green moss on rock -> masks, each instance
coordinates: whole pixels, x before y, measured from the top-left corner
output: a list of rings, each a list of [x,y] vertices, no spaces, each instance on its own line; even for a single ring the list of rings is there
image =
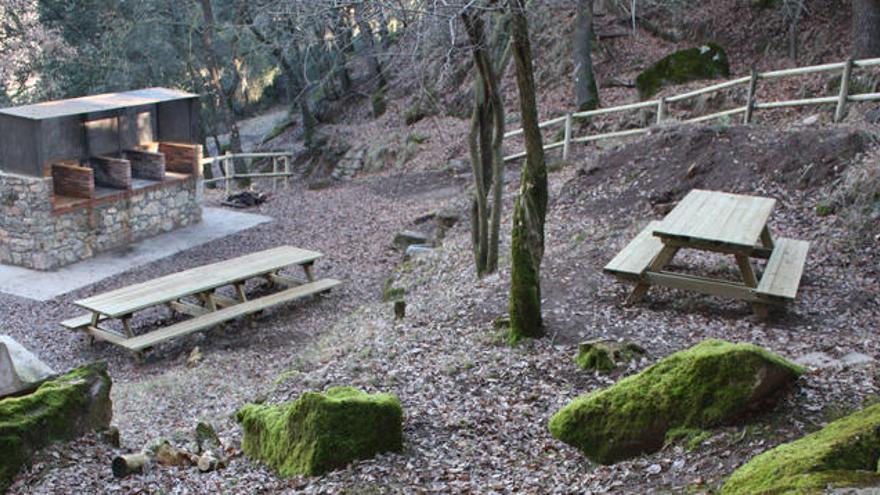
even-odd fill
[[[675,52],[663,58],[641,73],[636,79],[636,83],[641,99],[649,98],[658,92],[663,85],[670,84],[680,84],[696,80],[728,77],[730,73],[727,55],[723,48],[716,44],[711,43],[702,46]]]
[[[379,453],[402,450],[402,410],[399,400],[391,394],[368,394],[352,387],[333,387],[323,393],[307,392],[294,402],[277,405],[245,405],[236,415],[244,430],[242,448],[249,457],[266,462],[282,476],[305,475],[319,475],[344,466],[354,460],[369,458]]]
[[[580,368],[590,370],[596,370],[602,372],[610,372],[616,368],[621,364],[632,360],[636,354],[644,354],[644,349],[637,345],[632,343],[620,343],[608,340],[600,339],[579,344],[578,353],[575,358],[575,362]]]
[[[876,473],[880,452],[880,403],[833,422],[822,429],[795,441],[781,445],[757,456],[734,472],[723,487],[721,493],[725,495],[754,494],[813,494],[826,493],[829,488],[842,488],[880,485],[880,474]]]
[[[667,432],[674,428],[692,428],[705,429],[734,422],[745,414],[753,411],[775,396],[778,390],[794,381],[804,370],[770,352],[750,344],[734,344],[719,340],[707,340],[691,348],[671,355],[638,374],[624,378],[611,387],[579,397],[551,417],[549,428],[554,437],[580,449],[587,457],[596,462],[609,464],[644,453],[656,451],[663,446]]]
[[[106,369],[106,363],[97,363],[75,369],[68,373],[47,381],[30,394],[0,400],[0,492],[6,489],[21,467],[29,461],[34,452],[54,442],[73,439],[89,431],[105,429],[109,426],[112,414],[112,408],[109,396],[111,381]]]

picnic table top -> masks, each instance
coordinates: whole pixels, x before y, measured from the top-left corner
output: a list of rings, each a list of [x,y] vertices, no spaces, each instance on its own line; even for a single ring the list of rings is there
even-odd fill
[[[654,235],[667,239],[675,239],[687,242],[692,241],[703,241],[722,244],[737,248],[750,249],[757,244],[766,225],[776,200],[771,198],[742,195],[722,192],[694,189],[686,195],[672,211],[668,214],[654,231]]]
[[[308,263],[322,257],[321,253],[288,246],[282,246],[198,267],[76,301],[75,304],[88,310],[112,317],[119,317],[129,315],[133,312],[219,287],[240,282],[290,266]]]

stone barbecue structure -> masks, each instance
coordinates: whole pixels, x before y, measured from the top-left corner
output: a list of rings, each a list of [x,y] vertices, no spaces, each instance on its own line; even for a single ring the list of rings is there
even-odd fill
[[[0,110],[0,263],[42,270],[51,270],[142,239],[201,221],[201,146],[197,145],[199,104],[197,95],[164,88],[150,89],[91,96],[10,108]]]

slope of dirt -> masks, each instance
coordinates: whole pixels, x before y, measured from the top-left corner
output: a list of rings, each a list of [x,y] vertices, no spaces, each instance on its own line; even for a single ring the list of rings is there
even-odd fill
[[[761,126],[714,127],[710,126],[679,126],[657,129],[638,141],[612,149],[579,171],[578,176],[563,189],[561,200],[587,199],[589,204],[601,211],[610,211],[621,207],[632,208],[634,203],[645,202],[662,212],[693,188],[724,190],[732,192],[753,192],[762,178],[768,178],[786,189],[814,189],[837,181],[850,163],[867,150],[873,138],[864,131],[846,127],[779,130]],[[588,198],[599,185],[617,191],[614,197],[592,200]]]

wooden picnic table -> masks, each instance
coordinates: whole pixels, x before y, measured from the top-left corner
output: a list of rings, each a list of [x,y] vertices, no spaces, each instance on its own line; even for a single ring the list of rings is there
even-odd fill
[[[283,246],[175,273],[145,282],[75,301],[74,304],[88,310],[88,314],[61,322],[67,328],[83,330],[92,337],[107,341],[138,353],[161,342],[207,328],[241,316],[248,315],[275,305],[327,291],[341,283],[334,279],[315,280],[311,265],[323,254],[290,246]],[[193,317],[174,324],[136,336],[131,327],[131,320],[136,312],[164,305],[168,306],[172,311]],[[255,299],[248,299],[245,289],[246,282],[253,279],[262,279],[273,285],[284,286],[285,290]],[[295,266],[303,268],[305,280],[282,275],[281,271]],[[235,297],[219,295],[216,290],[228,285],[235,289]],[[110,328],[102,323],[113,319],[121,321],[122,331]]]
[[[629,305],[642,299],[651,286],[663,286],[750,301],[759,317],[767,314],[766,304],[776,304],[794,300],[801,278],[809,245],[806,241],[784,238],[774,239],[767,225],[775,203],[775,199],[695,189],[688,193],[676,207],[661,221],[653,221],[604,267],[605,272],[636,284],[626,301]],[[741,282],[722,280],[664,270],[672,261],[680,249],[693,249],[735,256],[742,278]],[[756,275],[751,258],[768,259],[760,280]]]

